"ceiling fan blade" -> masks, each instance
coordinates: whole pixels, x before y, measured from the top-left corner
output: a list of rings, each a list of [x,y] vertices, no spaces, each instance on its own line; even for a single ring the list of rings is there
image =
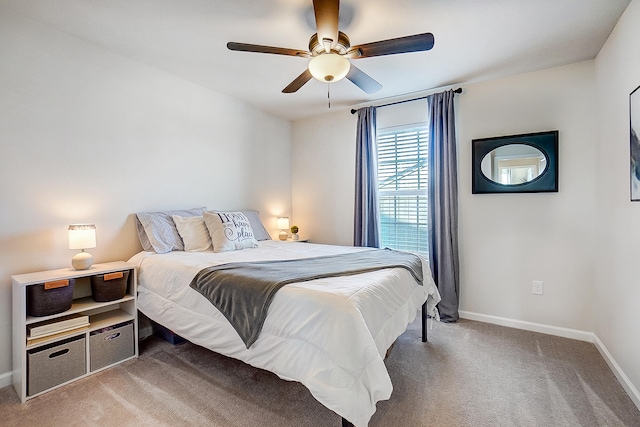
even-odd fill
[[[292,49],[276,47],[258,45],[241,43],[229,42],[227,45],[228,50],[260,53],[275,54],[291,56],[305,57],[309,57],[311,56],[309,52]]]
[[[352,64],[351,63],[350,69],[346,77],[348,79],[357,86],[365,92],[369,94],[375,93],[381,89],[382,85],[375,80],[364,72]]]
[[[414,35],[375,42],[354,46],[344,55],[353,59],[405,53],[429,50],[433,48],[435,40],[432,33],[423,33]]]
[[[322,40],[328,39],[331,40],[331,47],[335,47],[338,41],[339,0],[313,0],[313,4],[316,23],[316,27],[318,40],[321,45],[326,47]]]
[[[308,69],[304,69],[306,70],[290,83],[287,87],[282,90],[283,93],[294,93],[310,80],[312,76]]]

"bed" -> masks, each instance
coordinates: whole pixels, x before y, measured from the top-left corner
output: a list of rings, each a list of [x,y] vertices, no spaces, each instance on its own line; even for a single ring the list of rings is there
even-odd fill
[[[189,286],[196,275],[209,266],[229,263],[296,259],[346,254],[371,249],[306,243],[274,241],[267,238],[255,241],[251,247],[219,252],[210,249],[195,251],[174,250],[164,253],[143,250],[129,260],[138,266],[138,308],[146,316],[193,343],[274,373],[284,380],[297,381],[305,385],[319,402],[356,426],[366,426],[375,411],[376,402],[391,398],[392,384],[384,363],[385,354],[396,339],[414,319],[421,307],[427,314],[438,316],[435,307],[440,298],[425,261],[421,259],[424,278],[421,286],[407,269],[389,268],[358,274],[292,283],[283,287],[275,294],[258,338],[248,347],[228,321],[205,297]],[[262,224],[255,223],[256,235]]]

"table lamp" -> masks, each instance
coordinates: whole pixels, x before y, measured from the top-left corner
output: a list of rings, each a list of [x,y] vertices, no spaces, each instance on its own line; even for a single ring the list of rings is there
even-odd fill
[[[277,220],[277,228],[282,231],[279,234],[279,239],[285,241],[283,240],[287,240],[288,235],[287,231],[289,228],[289,218],[287,217],[278,217]]]
[[[85,270],[91,267],[93,263],[93,256],[83,250],[96,247],[96,228],[94,224],[74,224],[69,226],[69,249],[80,249],[81,251],[72,258],[72,266],[77,270]]]

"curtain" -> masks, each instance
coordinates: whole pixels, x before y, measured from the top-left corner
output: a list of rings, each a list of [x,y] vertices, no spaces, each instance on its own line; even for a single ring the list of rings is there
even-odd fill
[[[427,97],[429,127],[429,144],[428,153],[429,177],[428,206],[429,257],[432,274],[442,298],[438,306],[441,320],[445,322],[454,322],[458,320],[459,294],[458,220],[457,156],[456,151],[454,106],[454,90],[444,91]]]
[[[376,139],[376,107],[366,107],[358,110],[356,145],[356,177],[354,223],[354,246],[380,247],[380,226],[378,206],[377,159]]]

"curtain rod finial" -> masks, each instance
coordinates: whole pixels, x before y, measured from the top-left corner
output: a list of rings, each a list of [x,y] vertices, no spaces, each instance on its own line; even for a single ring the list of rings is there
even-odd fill
[[[351,114],[354,114],[358,111],[356,109],[351,109]]]

